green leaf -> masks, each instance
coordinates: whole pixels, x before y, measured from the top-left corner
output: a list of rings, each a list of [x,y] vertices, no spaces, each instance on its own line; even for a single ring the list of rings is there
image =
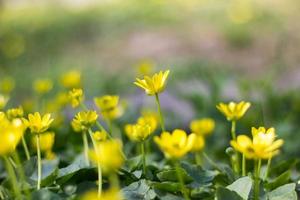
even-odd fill
[[[277,177],[273,180],[266,184],[265,187],[270,190],[272,190],[278,187],[288,183],[290,179],[291,173],[289,169],[288,171],[284,172],[284,173]]]
[[[131,172],[136,170],[140,168],[141,168],[142,162],[142,156],[140,155],[129,159],[127,159],[123,167],[125,170]]]
[[[214,190],[212,188],[206,187],[199,187],[201,188],[196,188],[191,190],[191,197],[198,199],[202,199],[212,197],[214,193]]]
[[[291,183],[279,187],[272,191],[267,194],[267,199],[270,200],[297,200],[297,194],[295,190],[296,185],[295,183]]]
[[[42,175],[41,180],[42,178],[41,184],[42,186],[46,186],[50,185],[54,182],[57,177],[58,173],[58,165],[59,161],[56,159],[52,160],[44,160],[42,163]],[[36,169],[30,177],[30,179],[36,182],[37,180],[37,167]]]
[[[247,200],[253,184],[252,179],[249,177],[248,176],[240,178],[230,185],[226,187],[228,189],[232,191],[234,191],[238,194],[245,200]]]
[[[157,174],[158,179],[163,182],[168,181],[174,182],[178,182],[177,174],[176,173],[176,169],[165,169]],[[179,169],[180,173],[185,183],[189,183],[193,181],[193,178],[187,174],[187,173],[184,169],[180,168]]]
[[[184,200],[184,198],[170,193],[163,191],[155,190],[156,194],[159,198],[159,199],[164,200]]]
[[[201,185],[205,185],[212,182],[214,179],[219,173],[220,172],[209,170],[205,170],[201,168],[201,167],[197,165],[192,165],[187,163],[183,163],[181,164],[183,168],[192,179],[196,182]]]
[[[152,190],[145,179],[142,179],[142,180],[135,182],[126,187],[122,189],[122,192],[126,200],[151,200],[155,198],[156,196],[156,194],[153,189]]]
[[[218,187],[217,190],[216,194],[217,200],[242,200],[244,199],[240,196],[234,191],[232,191],[226,188],[222,187]]]
[[[291,169],[297,165],[298,162],[299,164],[299,159],[290,159],[283,161],[278,164],[270,169],[270,174],[276,174],[278,175],[284,173],[286,171]]]
[[[42,189],[37,191],[36,191],[32,193],[32,199],[43,200],[62,200],[62,198],[58,195],[46,189]]]
[[[68,166],[64,168],[59,169],[58,174],[58,178],[57,182],[60,184],[64,183],[74,176],[77,173],[82,170],[87,170],[91,168],[86,164],[85,158],[82,154],[75,159],[73,163]]]
[[[154,189],[170,192],[179,192],[181,189],[180,183],[170,182],[152,182],[151,185]]]

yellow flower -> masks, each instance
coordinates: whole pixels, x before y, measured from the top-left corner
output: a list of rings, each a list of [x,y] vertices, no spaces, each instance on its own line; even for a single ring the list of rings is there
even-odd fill
[[[55,133],[53,132],[47,132],[40,134],[40,150],[43,152],[47,152],[51,151],[54,144],[55,137]],[[31,142],[33,149],[36,149],[36,137],[32,137],[31,140]]]
[[[178,159],[182,157],[192,150],[194,143],[196,139],[196,134],[193,133],[189,135],[187,135],[185,131],[179,129],[175,129],[171,134],[168,132],[163,132],[160,137],[156,136],[154,137],[154,141],[156,142],[167,158],[171,158]]]
[[[4,94],[9,94],[15,87],[15,82],[13,78],[11,77],[6,77],[3,79],[2,80],[0,84],[1,92],[6,93]]]
[[[35,112],[34,114],[30,114],[28,115],[28,119],[24,119],[23,117],[23,121],[26,126],[30,128],[31,132],[34,133],[39,134],[45,132],[50,126],[50,125],[53,121],[52,117],[51,119],[51,114],[46,114],[42,116],[41,116],[39,112]]]
[[[69,89],[74,88],[79,88],[81,85],[81,74],[80,72],[76,70],[71,70],[73,71],[70,71],[62,75],[61,79],[61,83],[64,87]]]
[[[74,131],[79,132],[85,131],[91,127],[91,126],[95,124],[98,117],[96,111],[88,110],[90,111],[82,111],[76,114],[74,118],[71,123],[72,127],[73,127]]]
[[[148,75],[149,75],[153,72],[154,64],[154,63],[149,60],[144,60],[140,62],[137,67],[138,74],[143,76]]]
[[[9,100],[9,97],[5,95],[0,94],[0,110],[4,109],[4,108]]]
[[[213,119],[209,118],[202,118],[204,119],[193,120],[190,124],[190,128],[192,132],[197,134],[202,135],[204,136],[212,133],[215,127],[215,121]]]
[[[216,106],[219,111],[226,116],[227,120],[230,121],[235,121],[239,119],[244,115],[251,105],[249,102],[245,102],[243,101],[239,103],[231,102],[228,104],[220,103],[220,104]]]
[[[1,114],[0,125],[0,138],[1,142],[0,149],[0,155],[6,155],[15,151],[15,149],[19,142],[24,132],[24,126],[21,120],[19,119],[14,119],[13,121],[9,121],[5,116],[6,115]]]
[[[8,109],[6,112],[8,118],[10,119],[19,118],[23,117],[24,113],[23,109],[20,105],[19,107],[15,108]]]
[[[143,141],[148,138],[148,136],[152,133],[151,131],[151,127],[147,124],[141,125],[143,124],[127,124],[125,127],[125,132],[127,136],[128,136],[130,140],[135,141]]]
[[[257,129],[256,128],[252,128],[252,133],[253,139],[251,140],[248,136],[244,135],[242,135],[238,136],[236,141],[234,140],[231,141],[231,145],[238,151],[244,154],[247,158],[252,159],[268,159],[278,154],[279,153],[279,149],[283,144],[283,140],[281,139],[276,140],[275,129],[271,128],[267,130],[263,127],[261,127]]]
[[[120,106],[118,105],[119,103],[119,96],[105,95],[106,96],[98,97],[94,98],[95,105],[99,108],[104,118],[109,119],[113,119],[117,118],[122,115],[122,110]]]
[[[123,165],[124,159],[122,155],[122,144],[120,140],[116,139],[111,139],[113,140],[107,140],[103,142],[96,144],[98,145],[96,149],[99,151],[91,150],[90,149],[89,155],[92,161],[97,164],[99,162],[102,168],[104,173],[109,173],[114,172],[120,168]]]
[[[96,190],[90,191],[84,194],[80,199],[81,200],[123,200],[124,198],[122,196],[121,192],[116,188],[110,188],[109,190],[102,192],[101,197],[98,197],[98,192]]]
[[[107,133],[104,131],[96,131],[93,133],[93,137],[97,142],[101,142],[106,140],[107,138]]]
[[[39,79],[34,82],[33,87],[36,93],[43,94],[48,93],[53,87],[53,82],[49,79]]]
[[[145,92],[149,95],[155,95],[164,91],[166,84],[167,79],[170,71],[168,70],[164,72],[160,71],[160,72],[155,74],[151,77],[147,76],[144,76],[144,79],[142,79],[136,78],[136,82],[133,83],[145,90]]]
[[[83,94],[83,90],[81,89],[77,89],[73,88],[70,92],[69,90],[69,99],[73,108],[78,107],[83,100],[84,98]]]
[[[239,135],[236,140],[231,140],[230,145],[236,150],[240,152],[246,156],[246,158],[251,159],[256,159],[257,157],[254,150],[252,141],[248,136],[244,135]]]
[[[205,146],[205,140],[203,136],[201,135],[197,135],[196,133],[196,138],[192,148],[191,151],[194,152],[201,151]]]
[[[138,124],[142,125],[146,126],[144,125],[149,125],[150,129],[151,134],[152,133],[156,130],[158,122],[156,116],[152,115],[146,115],[142,117],[140,117],[138,118],[137,123]]]
[[[50,151],[46,151],[45,154],[45,158],[48,160],[52,160],[56,158],[56,154],[54,152]]]
[[[56,104],[60,106],[61,107],[66,106],[69,102],[69,97],[67,92],[61,92],[57,94],[55,100]]]

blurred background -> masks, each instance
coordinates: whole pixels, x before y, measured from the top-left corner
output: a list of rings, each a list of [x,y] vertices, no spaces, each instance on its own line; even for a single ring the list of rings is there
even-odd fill
[[[8,107],[16,106],[27,100],[33,94],[32,85],[35,79],[49,78],[54,81],[54,89],[47,95],[48,99],[58,90],[60,77],[69,70],[76,70],[81,72],[84,90],[89,101],[95,96],[107,94],[119,94],[127,106],[125,113],[118,123],[133,122],[137,116],[141,107],[155,107],[154,99],[148,97],[133,85],[134,78],[161,70],[170,69],[171,73],[166,91],[161,98],[169,129],[181,127],[187,128],[192,119],[202,117],[213,117],[217,122],[216,132],[208,140],[221,153],[228,144],[228,140],[219,140],[224,137],[224,130],[229,130],[229,125],[221,114],[214,107],[220,101],[227,102],[231,100],[246,100],[252,103],[251,109],[238,125],[238,133],[250,133],[250,126],[274,126],[277,130],[277,134],[286,141],[283,150],[285,156],[300,156],[298,142],[300,138],[300,92],[300,52],[298,48],[300,44],[300,3],[296,0],[165,0],[50,0],[0,0],[0,80],[14,79],[16,87],[12,94]]]

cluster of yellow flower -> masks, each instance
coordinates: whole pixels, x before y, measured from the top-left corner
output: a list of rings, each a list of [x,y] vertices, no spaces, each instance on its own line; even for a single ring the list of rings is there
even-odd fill
[[[90,161],[97,166],[98,174],[98,192],[92,191],[84,195],[81,199],[121,200],[122,196],[119,187],[117,172],[122,166],[126,158],[122,150],[122,138],[116,134],[113,128],[114,120],[122,115],[123,109],[119,101],[119,96],[109,95],[94,98],[94,103],[98,110],[89,110],[85,104],[80,72],[72,71],[61,77],[61,83],[69,92],[60,93],[53,104],[59,105],[52,109],[56,111],[69,103],[74,108],[78,107],[82,108],[74,117],[71,123],[72,129],[82,135],[83,149],[86,165],[90,167]],[[143,79],[137,78],[134,84],[141,88],[150,96],[155,96],[158,111],[158,115],[153,113],[144,113],[132,124],[126,124],[124,128],[127,137],[132,141],[140,144],[143,163],[143,176],[147,179],[147,171],[145,142],[149,142],[160,124],[162,134],[153,137],[153,140],[161,150],[166,158],[173,160],[184,198],[190,199],[182,179],[179,167],[179,160],[189,153],[194,154],[196,163],[200,165],[202,156],[207,157],[204,151],[206,138],[215,130],[215,121],[210,118],[202,118],[191,121],[189,134],[184,130],[178,129],[168,132],[165,127],[164,118],[160,103],[159,94],[164,92],[170,70],[158,72],[152,76],[145,75]],[[5,141],[0,147],[0,154],[6,161],[12,153],[16,153],[16,147],[21,140],[27,159],[31,159],[24,135],[27,127],[34,136],[31,143],[36,150],[38,161],[38,174],[37,189],[41,188],[41,152],[48,159],[53,159],[55,155],[52,150],[54,143],[55,133],[47,130],[54,121],[50,114],[41,115],[39,112],[29,113],[27,118],[23,118],[24,112],[22,106],[9,109],[5,112],[0,112],[0,140]],[[243,101],[239,103],[231,102],[227,104],[221,103],[216,107],[231,123],[231,133],[232,139],[230,143],[236,153],[230,157],[235,173],[240,174],[240,153],[242,157],[242,176],[246,176],[246,159],[251,159],[255,161],[255,182],[256,188],[255,193],[256,197],[259,190],[259,177],[261,160],[268,159],[267,177],[272,157],[279,153],[279,149],[283,144],[283,139],[276,139],[275,128],[267,129],[263,127],[252,128],[252,138],[246,135],[236,135],[236,122],[243,117],[252,104]],[[0,83],[0,88],[3,95],[0,95],[0,110],[3,110],[9,98],[9,94],[14,87],[14,82],[10,79],[6,79]],[[35,92],[41,96],[49,92],[53,86],[52,80],[41,79],[36,81],[33,85]],[[111,187],[106,191],[102,192],[102,173],[109,177]],[[107,130],[99,119],[105,119]],[[16,195],[20,194],[19,189],[14,187]],[[94,147],[89,147],[89,139]],[[11,172],[8,160],[7,169]],[[56,112],[56,120],[59,118]],[[15,177],[14,173],[9,175]]]

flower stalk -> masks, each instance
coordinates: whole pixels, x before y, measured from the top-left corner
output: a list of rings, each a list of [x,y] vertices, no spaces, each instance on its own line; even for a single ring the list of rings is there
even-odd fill
[[[183,194],[185,200],[190,200],[187,189],[185,186],[184,181],[182,175],[180,171],[180,166],[179,161],[175,161],[175,167],[178,180],[180,184],[181,190]]]
[[[246,159],[245,154],[242,154],[242,176],[246,176]]]
[[[22,145],[24,149],[25,155],[27,160],[30,160],[30,155],[26,141],[23,135],[21,139],[22,141]]]
[[[240,158],[239,154],[235,149],[235,156],[234,163],[235,167],[234,168],[237,174],[239,174],[240,170]],[[232,120],[231,127],[231,132],[232,140],[236,140],[236,121],[234,120]]]
[[[155,94],[156,102],[158,109],[159,116],[161,127],[163,132],[165,132],[165,127],[164,120],[161,108],[160,99],[159,101],[159,96],[157,93]]]
[[[143,171],[145,178],[147,175],[146,161],[145,148],[145,142],[143,141],[140,143],[141,147],[142,160],[143,164]]]
[[[37,190],[40,190],[41,186],[41,182],[42,168],[41,157],[40,142],[40,135],[38,134],[36,134],[36,138],[37,150],[37,156],[38,172],[37,186]]]
[[[88,145],[88,141],[86,132],[83,132],[82,135],[83,144],[84,148],[84,155],[87,167],[88,165],[89,167],[89,162],[88,149],[89,149]]]
[[[265,173],[264,179],[265,181],[268,177],[269,172],[271,164],[272,158],[273,157],[269,157],[267,164],[266,172]]]
[[[254,180],[255,178],[254,183],[254,200],[259,200],[259,193],[260,193],[259,189],[260,179],[259,181],[260,177],[261,161],[261,159],[259,159],[259,160],[255,162],[255,173],[254,177],[255,175]]]

